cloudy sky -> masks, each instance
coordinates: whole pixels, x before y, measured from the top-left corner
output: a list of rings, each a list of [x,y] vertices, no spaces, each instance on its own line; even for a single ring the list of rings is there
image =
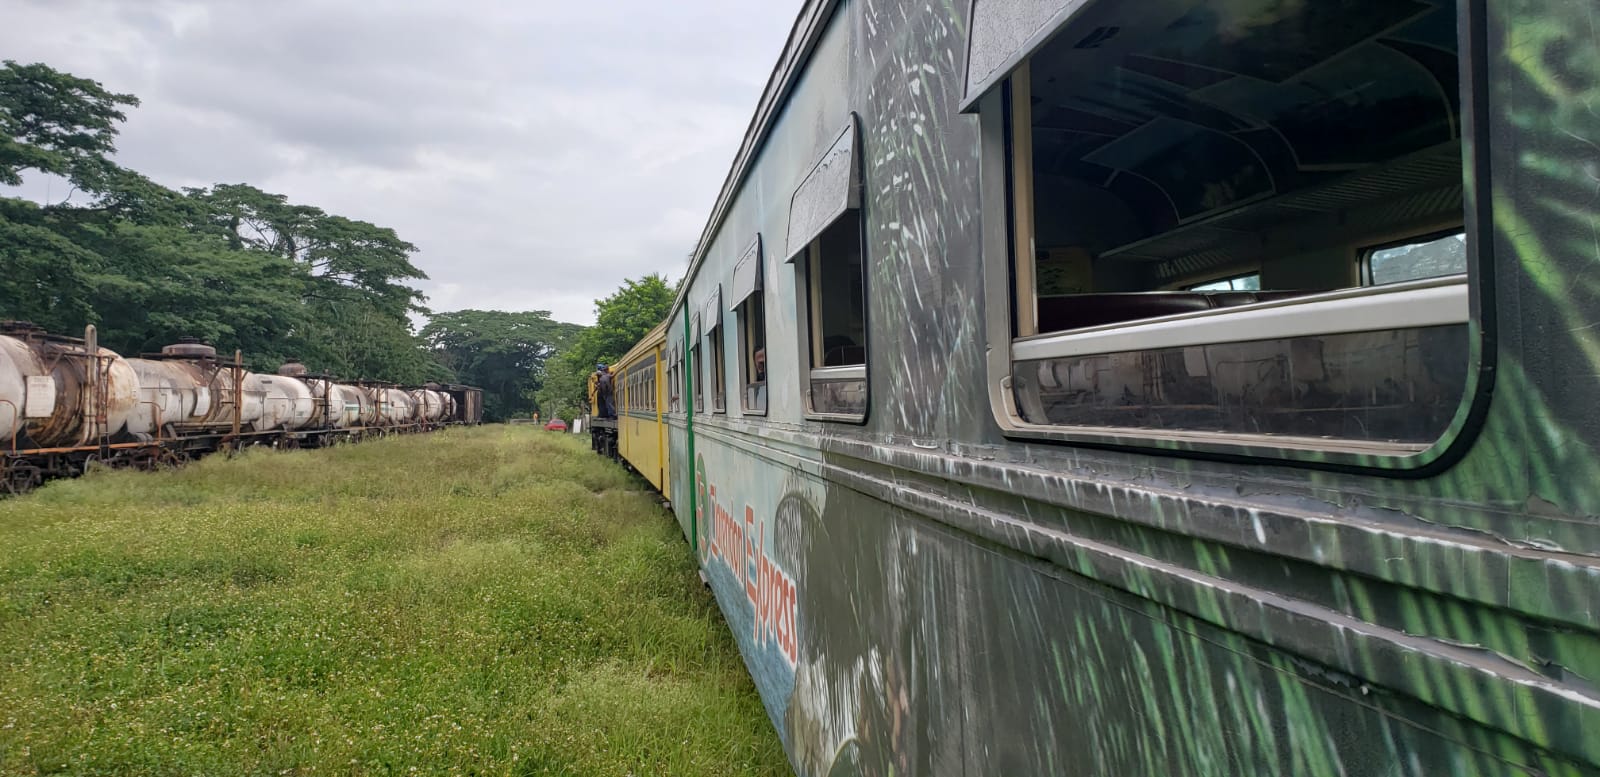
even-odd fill
[[[420,285],[434,308],[550,309],[557,319],[591,324],[594,299],[611,293],[623,278],[658,272],[680,276],[800,4],[799,0],[473,0],[373,3],[342,0],[1,0],[0,59],[45,63],[141,98],[119,135],[119,161],[171,187],[244,182],[338,214],[389,226],[421,249],[414,262],[431,277]],[[47,183],[37,180],[21,194],[43,200]]]

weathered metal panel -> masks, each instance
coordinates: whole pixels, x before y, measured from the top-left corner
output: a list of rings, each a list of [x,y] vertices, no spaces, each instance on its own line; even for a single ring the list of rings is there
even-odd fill
[[[1019,64],[1053,36],[1077,12],[1097,0],[972,0],[970,44],[967,59],[964,97],[960,107],[967,109],[998,84]]]
[[[759,234],[734,266],[730,292],[729,305],[735,307],[744,303],[750,296],[763,289],[764,271],[763,265],[764,260],[760,235]]]
[[[673,463],[674,502],[799,774],[1367,774],[1600,774],[1600,595],[1600,407],[1588,399],[1600,361],[1600,288],[1586,281],[1596,265],[1593,143],[1600,142],[1600,65],[1587,0],[1486,3],[1489,27],[1470,43],[1490,68],[1464,132],[1485,121],[1493,143],[1466,149],[1489,164],[1467,180],[1467,200],[1496,207],[1476,228],[1491,294],[1474,301],[1495,362],[1494,389],[1475,440],[1460,460],[1424,476],[1387,477],[1344,469],[1009,440],[995,423],[985,378],[986,353],[1009,336],[986,328],[977,118],[958,113],[978,71],[992,82],[1066,5],[1016,2],[1002,30],[947,4],[846,2],[828,24],[774,123],[744,144],[752,156],[712,221],[683,300],[696,300],[732,277],[755,232],[792,250],[790,201],[848,113],[859,113],[874,407],[863,427],[806,421],[792,276],[766,283],[771,394],[767,418],[697,415],[692,469],[683,413],[669,418]],[[666,332],[681,340],[689,305],[678,305]]]
[[[714,284],[703,302],[700,312],[700,319],[706,331],[705,335],[710,336],[711,332],[721,326],[723,322],[723,310],[721,284]]]
[[[53,414],[55,409],[57,388],[55,381],[51,376],[44,375],[26,377],[25,401],[22,412],[23,418],[47,418]]]
[[[846,210],[859,207],[860,199],[859,165],[855,152],[857,129],[855,117],[853,113],[846,125],[809,174],[795,190],[791,200],[786,261],[792,261]]]

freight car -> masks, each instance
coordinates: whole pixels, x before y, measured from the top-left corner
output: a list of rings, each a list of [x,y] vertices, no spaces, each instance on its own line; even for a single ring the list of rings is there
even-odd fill
[[[480,425],[483,421],[483,401],[481,388],[462,384],[443,384],[429,383],[426,388],[446,394],[451,399],[450,410],[445,414],[450,423],[464,425]]]
[[[467,386],[406,388],[377,382],[339,382],[329,376],[312,375],[298,362],[285,363],[274,376],[246,371],[239,354],[224,360],[211,345],[187,339],[136,358],[125,358],[97,345],[94,327],[87,328],[83,339],[55,335],[23,322],[4,322],[0,324],[0,476],[0,491],[24,492],[49,478],[78,475],[92,465],[149,467],[175,464],[205,453],[251,445],[314,447],[390,434],[426,431],[448,425],[481,422],[481,390]]]
[[[664,464],[647,445],[620,451],[641,472],[664,467],[676,512],[798,774],[1383,775],[1600,775],[1600,429],[1591,386],[1600,364],[1597,209],[1600,73],[1592,0],[1306,0],[1302,2],[806,0],[713,208],[663,332],[634,348],[631,364],[666,384],[623,439],[667,437]]]

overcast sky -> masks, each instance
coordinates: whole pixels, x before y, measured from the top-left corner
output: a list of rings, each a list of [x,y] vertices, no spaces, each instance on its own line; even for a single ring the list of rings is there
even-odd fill
[[[433,309],[550,310],[558,320],[593,323],[593,300],[611,293],[623,279],[659,271],[679,278],[798,9],[800,0],[481,0],[373,3],[344,0],[0,0],[0,59],[39,61],[142,99],[120,131],[118,160],[170,187],[246,182],[330,212],[391,227],[421,249],[413,260],[431,279],[420,284]],[[38,180],[21,193],[42,200],[46,183]]]

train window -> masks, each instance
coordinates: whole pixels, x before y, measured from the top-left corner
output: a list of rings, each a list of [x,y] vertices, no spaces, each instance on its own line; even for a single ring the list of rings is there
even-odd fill
[[[691,372],[693,379],[693,412],[705,412],[704,396],[705,392],[703,376],[704,374],[702,352],[701,345],[697,342],[691,347],[690,358]]]
[[[710,344],[706,352],[709,361],[703,373],[708,381],[713,413],[722,413],[726,411],[725,350],[725,333],[723,325],[723,314],[721,288],[720,283],[713,288],[704,305],[701,316],[705,326],[705,336]]]
[[[808,416],[825,420],[861,421],[865,416],[868,401],[864,237],[860,206],[860,172],[854,153],[856,127],[854,117],[795,193],[790,215],[789,261],[796,264],[798,321],[802,339],[800,351],[808,356]]]
[[[766,322],[763,288],[763,259],[759,234],[734,267],[733,300],[738,321],[740,362],[739,382],[742,387],[742,411],[748,415],[765,415],[767,411]]]
[[[1201,292],[1220,291],[1260,291],[1260,272],[1253,272],[1190,285],[1182,287],[1187,291]]]
[[[1366,250],[1364,256],[1367,281],[1373,286],[1461,274],[1467,271],[1466,237],[1464,231],[1458,229],[1435,235],[1409,239]]]
[[[725,349],[725,334],[721,325],[712,329],[710,333],[710,348],[708,353],[710,360],[708,367],[711,374],[711,386],[713,411],[719,413],[726,412]]]
[[[1470,363],[1468,241],[1459,226],[1465,221],[1462,98],[1455,0],[1357,0],[1299,3],[1042,3],[1034,32],[1019,38],[992,16],[1015,4],[977,0],[965,106],[979,112],[986,158],[996,161],[984,184],[988,244],[992,329],[1010,331],[1011,348],[991,364],[991,388],[1001,422],[1013,433],[1070,439],[1106,433],[1137,443],[1271,436],[1234,442],[1259,447],[1324,448],[1405,456],[1422,453],[1444,437],[1464,402]]]
[[[668,409],[672,412],[682,412],[681,402],[682,392],[682,353],[680,348],[674,347],[669,360],[668,387]]]
[[[743,386],[743,409],[746,414],[765,415],[767,411],[766,334],[764,302],[761,295],[757,294],[742,304],[739,312],[741,331],[741,382]]]

